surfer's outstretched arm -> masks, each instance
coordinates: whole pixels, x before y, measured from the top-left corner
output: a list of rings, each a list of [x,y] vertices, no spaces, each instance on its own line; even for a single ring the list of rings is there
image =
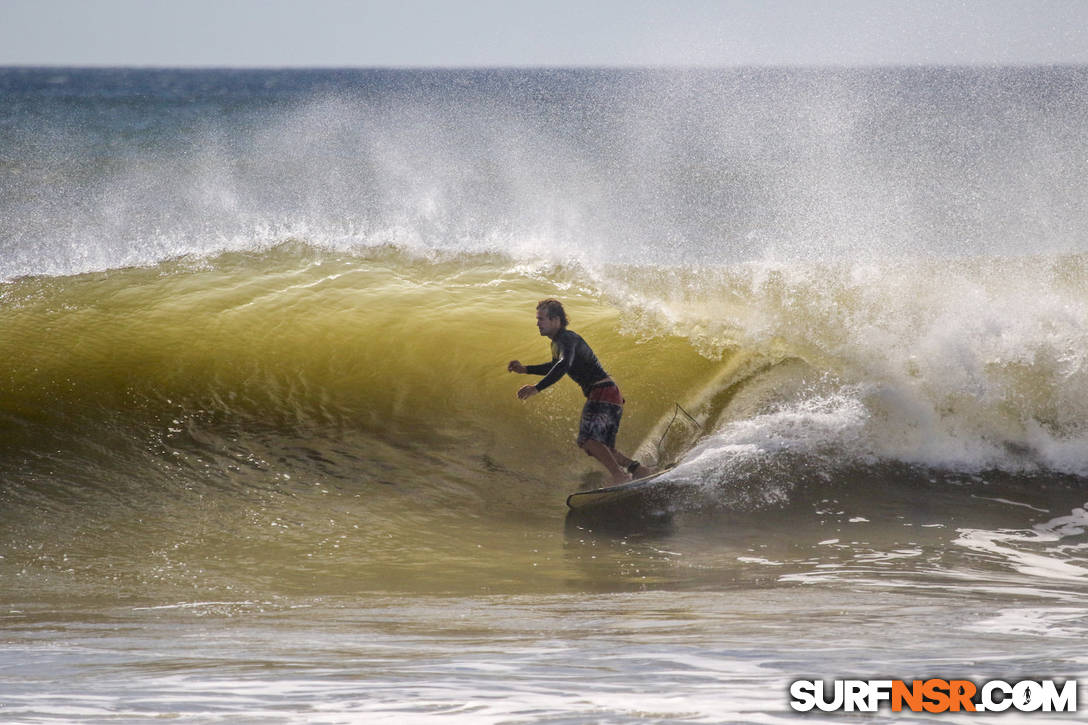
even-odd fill
[[[511,360],[507,366],[508,371],[521,374],[540,374],[533,371],[546,366],[542,365],[525,366],[519,360]],[[521,400],[525,400],[540,392],[539,388],[534,385],[524,385],[517,392],[517,397]]]
[[[560,338],[559,345],[553,344],[553,360],[547,363],[537,365],[527,366],[526,371],[531,374],[541,374],[545,376],[536,384],[538,391],[542,391],[556,382],[569,372],[575,359],[577,336],[570,335]]]

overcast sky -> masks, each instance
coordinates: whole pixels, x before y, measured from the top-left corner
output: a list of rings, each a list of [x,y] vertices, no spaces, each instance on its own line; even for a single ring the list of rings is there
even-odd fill
[[[0,0],[0,65],[432,67],[437,66],[657,66],[1088,63],[1088,0],[442,0]]]

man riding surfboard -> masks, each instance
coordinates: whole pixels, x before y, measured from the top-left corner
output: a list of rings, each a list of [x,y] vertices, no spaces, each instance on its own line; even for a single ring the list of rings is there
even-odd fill
[[[518,399],[526,400],[552,385],[564,375],[568,375],[581,386],[586,402],[582,410],[577,445],[603,464],[611,475],[614,485],[653,474],[653,470],[625,456],[614,447],[625,401],[617,385],[604,370],[596,356],[582,337],[567,328],[568,318],[562,305],[557,299],[545,299],[538,303],[536,310],[536,323],[541,336],[550,337],[552,356],[551,362],[526,366],[517,360],[509,361],[508,371],[521,374],[544,375],[539,382],[521,387],[517,392]]]

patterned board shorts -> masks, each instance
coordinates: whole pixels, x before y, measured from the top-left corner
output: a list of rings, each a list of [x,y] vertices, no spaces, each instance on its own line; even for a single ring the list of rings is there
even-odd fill
[[[615,383],[591,388],[581,415],[577,442],[580,447],[588,440],[597,440],[609,448],[614,448],[617,434],[625,401]]]

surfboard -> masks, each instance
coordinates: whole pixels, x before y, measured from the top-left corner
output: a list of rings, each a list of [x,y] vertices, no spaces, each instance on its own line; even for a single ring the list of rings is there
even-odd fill
[[[667,482],[660,479],[675,466],[671,465],[654,474],[628,482],[590,490],[574,492],[567,497],[567,505],[573,511],[579,511],[606,506],[610,507],[633,502],[644,503],[656,493],[660,493]]]

